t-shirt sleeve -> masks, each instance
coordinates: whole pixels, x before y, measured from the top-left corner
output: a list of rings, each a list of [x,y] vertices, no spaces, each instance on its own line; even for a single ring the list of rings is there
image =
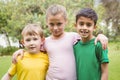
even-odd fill
[[[14,64],[12,63],[8,71],[8,73],[12,76],[14,76],[16,73],[16,64]]]
[[[101,62],[99,63],[108,63],[109,62],[108,55],[108,49],[104,49],[106,50],[102,49],[102,45],[99,41],[96,46],[96,56],[99,61]]]

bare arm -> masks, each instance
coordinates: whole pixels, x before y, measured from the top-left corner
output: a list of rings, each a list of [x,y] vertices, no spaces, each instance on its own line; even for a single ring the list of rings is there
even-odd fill
[[[101,80],[108,80],[108,63],[105,63],[101,64],[101,69],[102,73],[101,76]]]
[[[22,49],[21,49],[17,50],[17,51],[13,53],[12,58],[12,63],[15,63],[13,64],[17,63],[17,56],[19,56],[20,54],[22,60],[24,54],[24,50]]]
[[[6,73],[2,78],[1,80],[11,80],[13,76],[12,76],[8,73]]]
[[[98,34],[98,35],[95,40],[95,44],[98,42],[96,41],[100,41],[102,45],[102,48],[105,49],[107,48],[108,43],[108,39],[105,35],[101,34]]]

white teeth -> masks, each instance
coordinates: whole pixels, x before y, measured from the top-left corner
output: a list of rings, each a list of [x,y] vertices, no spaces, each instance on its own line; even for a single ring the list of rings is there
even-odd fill
[[[88,33],[88,31],[80,30],[81,33]]]

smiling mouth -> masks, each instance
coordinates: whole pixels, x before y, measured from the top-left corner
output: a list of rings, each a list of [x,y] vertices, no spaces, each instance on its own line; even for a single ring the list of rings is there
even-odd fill
[[[30,49],[34,49],[36,47],[30,47]]]
[[[81,33],[85,34],[89,32],[88,30],[80,30]]]

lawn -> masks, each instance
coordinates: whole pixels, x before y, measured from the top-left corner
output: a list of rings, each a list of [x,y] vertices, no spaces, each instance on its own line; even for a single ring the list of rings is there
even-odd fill
[[[120,74],[120,62],[119,64],[120,58],[120,42],[111,42],[111,44],[110,42],[108,46],[109,52],[109,57],[110,61],[109,66],[109,80],[119,80]],[[0,57],[0,80],[1,78],[7,71],[11,63],[11,56],[2,56],[4,57]],[[16,78],[12,79],[15,80],[15,79]]]
[[[108,47],[109,51],[109,57],[110,61],[109,66],[109,80],[119,80],[120,74],[120,62],[119,64],[120,58],[120,42],[111,42],[113,43],[109,43]]]
[[[1,80],[2,77],[7,71],[10,66],[11,62],[11,56],[2,56],[4,57],[0,57],[0,80]],[[16,80],[16,76],[12,79],[15,80]]]

